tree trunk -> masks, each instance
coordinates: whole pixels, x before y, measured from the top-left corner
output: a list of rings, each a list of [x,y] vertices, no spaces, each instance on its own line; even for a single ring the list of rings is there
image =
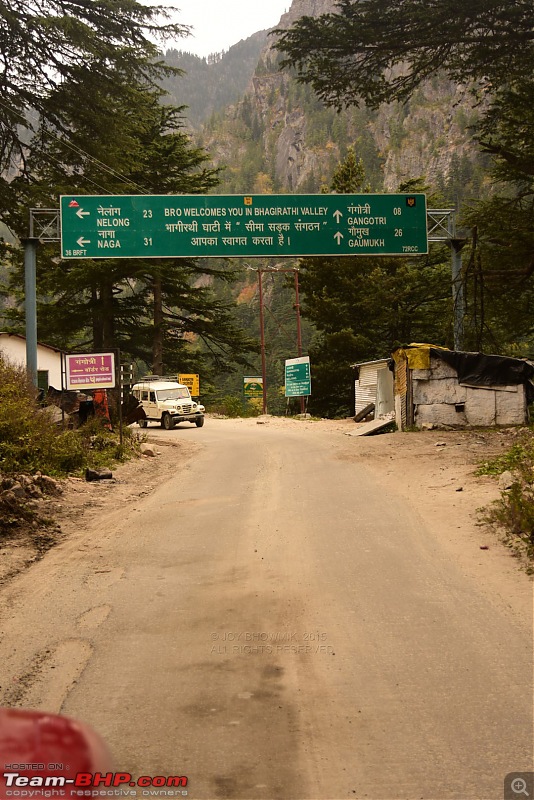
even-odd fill
[[[100,295],[101,299],[102,317],[102,349],[106,350],[115,348],[114,333],[114,317],[113,294],[113,282],[109,279],[103,279],[101,283]]]
[[[155,273],[153,280],[153,357],[152,370],[155,375],[163,375],[163,308],[162,291],[161,274]]]
[[[97,284],[95,278],[91,282],[91,311],[92,321],[93,343],[93,348],[96,350],[103,350],[101,303],[99,298]]]

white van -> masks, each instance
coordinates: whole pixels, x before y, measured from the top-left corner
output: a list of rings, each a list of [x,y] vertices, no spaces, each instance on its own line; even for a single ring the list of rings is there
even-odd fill
[[[138,400],[144,411],[146,418],[138,420],[138,425],[143,428],[147,427],[149,421],[159,422],[164,429],[169,430],[181,422],[195,423],[197,427],[202,427],[204,423],[204,406],[195,402],[192,398],[188,387],[168,379],[155,376],[149,376],[132,386],[132,394]]]

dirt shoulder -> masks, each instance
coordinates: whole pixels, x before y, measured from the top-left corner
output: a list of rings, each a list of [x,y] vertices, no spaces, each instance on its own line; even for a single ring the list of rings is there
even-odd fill
[[[253,427],[259,424],[290,427],[297,426],[312,435],[316,432],[331,434],[340,459],[363,463],[386,489],[400,495],[453,553],[467,550],[467,561],[473,571],[490,567],[489,572],[515,574],[520,567],[494,533],[478,525],[477,510],[499,497],[497,479],[487,476],[474,476],[475,469],[481,462],[506,451],[517,437],[516,429],[481,431],[438,431],[382,434],[364,437],[352,436],[358,427],[352,420],[336,421],[325,420],[317,421],[267,417],[258,419],[225,420],[224,425]],[[158,453],[156,457],[142,456],[114,469],[112,481],[90,483],[78,478],[62,480],[63,494],[43,500],[40,511],[52,521],[51,525],[33,526],[4,541],[0,549],[0,583],[4,583],[33,562],[42,558],[49,547],[95,525],[113,526],[123,520],[125,507],[146,496],[171,475],[187,468],[191,458],[204,444],[200,441],[176,440],[176,432],[164,432],[154,428],[148,430],[148,440],[155,443]]]
[[[34,502],[34,520],[24,521],[8,536],[3,539],[0,546],[0,585],[5,584],[30,565],[44,557],[49,549],[93,525],[111,526],[124,516],[125,506],[149,494],[174,472],[187,467],[187,462],[200,445],[192,442],[155,441],[157,453],[155,457],[142,455],[112,469],[113,479],[90,482],[76,476],[58,482],[62,494],[44,495],[38,503]]]
[[[483,592],[525,619],[532,619],[532,598],[530,592],[525,592],[525,582],[533,583],[533,577],[526,574],[525,567],[502,542],[497,532],[481,522],[481,510],[500,497],[498,480],[495,476],[475,474],[480,464],[504,453],[517,441],[523,428],[450,431],[400,432],[362,437],[344,436],[345,443],[338,457],[363,464],[383,486],[385,495],[395,494],[403,499],[412,512],[439,542],[463,572],[472,576]],[[351,435],[357,427],[350,419],[337,424],[338,432]]]

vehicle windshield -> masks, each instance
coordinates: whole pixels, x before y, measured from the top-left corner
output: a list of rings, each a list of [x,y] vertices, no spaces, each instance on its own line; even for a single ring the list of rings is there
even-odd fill
[[[157,397],[158,401],[172,400],[185,399],[190,399],[189,390],[185,387],[176,388],[161,390],[157,391]]]

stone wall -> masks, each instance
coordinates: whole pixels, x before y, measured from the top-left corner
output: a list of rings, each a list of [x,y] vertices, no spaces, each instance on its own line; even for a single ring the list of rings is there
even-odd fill
[[[525,387],[521,385],[478,387],[459,384],[457,375],[454,369],[439,359],[432,357],[430,363],[430,369],[420,370],[412,370],[413,401],[415,408],[415,424],[420,427],[430,425],[462,428],[475,426],[522,425],[527,421],[527,408]]]

